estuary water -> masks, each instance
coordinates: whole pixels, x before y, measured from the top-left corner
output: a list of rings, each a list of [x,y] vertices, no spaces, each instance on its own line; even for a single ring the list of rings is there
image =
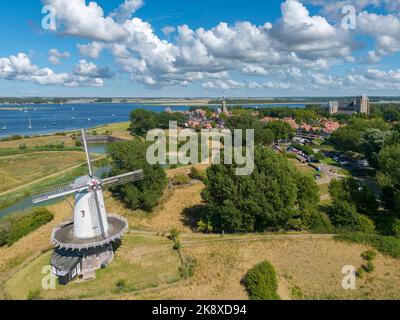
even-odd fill
[[[166,108],[162,106],[144,106],[133,104],[102,104],[78,104],[74,105],[70,104],[58,105],[39,105],[17,106],[0,105],[0,139],[13,135],[40,135],[83,129],[92,128],[103,125],[128,121],[131,111],[140,108],[161,112]],[[182,106],[171,108],[176,111],[186,111],[189,107]]]
[[[165,110],[166,106],[156,106],[132,104],[124,104],[88,103],[89,104],[39,105],[16,106],[14,105],[0,105],[0,139],[13,135],[42,135],[75,130],[92,128],[109,124],[128,121],[130,113],[134,110],[141,108],[157,112],[161,112]],[[245,108],[263,108],[282,107],[287,106],[291,108],[304,108],[305,104],[292,104],[288,105],[279,103],[271,105],[253,105],[245,106]],[[189,106],[171,106],[172,111],[187,111]]]

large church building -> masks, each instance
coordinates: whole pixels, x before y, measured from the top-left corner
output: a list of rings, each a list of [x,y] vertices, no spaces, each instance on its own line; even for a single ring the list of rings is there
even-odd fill
[[[330,101],[329,104],[328,109],[329,107],[329,112],[331,115],[338,114],[348,114],[350,115],[359,113],[369,115],[370,111],[369,100],[368,96],[364,95],[362,95],[358,97],[351,101]]]

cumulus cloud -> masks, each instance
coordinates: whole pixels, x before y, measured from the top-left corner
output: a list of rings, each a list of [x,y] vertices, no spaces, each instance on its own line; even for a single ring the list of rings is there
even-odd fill
[[[111,78],[113,77],[113,73],[111,71],[108,67],[100,67],[94,64],[95,63],[88,62],[85,60],[80,60],[78,64],[75,66],[74,73],[76,75],[91,78]]]
[[[103,49],[104,49],[104,45],[102,43],[96,42],[91,42],[93,43],[85,44],[78,44],[77,46],[81,55],[84,56],[90,57],[94,59],[97,59],[100,55]]]
[[[69,87],[90,86],[103,86],[103,79],[108,77],[108,70],[105,70],[94,65],[81,62],[77,65],[73,74],[65,73],[56,73],[52,70],[48,68],[40,68],[32,63],[29,57],[23,53],[17,53],[19,54],[6,57],[0,58],[0,79],[11,80],[25,81],[43,85],[56,85]]]
[[[173,26],[164,26],[166,27],[162,28],[162,33],[163,31],[164,36],[169,37],[172,33],[176,32],[176,28]]]
[[[115,21],[112,17],[104,15],[103,9],[95,2],[91,2],[87,5],[85,0],[42,0],[44,5],[49,5],[55,8],[57,20],[57,32],[62,34],[101,41],[108,42],[123,40],[128,36],[126,29]]]
[[[268,76],[269,72],[284,67],[290,67],[314,69],[326,69],[337,59],[350,59],[352,46],[351,39],[347,33],[331,24],[322,16],[312,16],[303,4],[296,0],[287,0],[282,5],[282,18],[275,24],[268,22],[258,26],[246,21],[232,25],[222,22],[213,28],[192,30],[188,25],[182,25],[177,28],[168,26],[161,31],[168,37],[171,33],[176,32],[175,42],[160,39],[155,33],[151,24],[137,17],[131,18],[132,14],[144,4],[141,0],[126,1],[106,17],[101,7],[92,1],[87,6],[84,0],[42,0],[47,4],[54,5],[61,14],[58,32],[92,40],[90,43],[77,45],[81,55],[93,58],[98,58],[103,49],[107,49],[111,51],[122,71],[128,74],[132,80],[151,86],[160,86],[184,85],[196,81],[203,81],[208,87],[216,83],[211,79],[213,74],[239,72],[246,75]]]
[[[57,65],[61,63],[60,59],[67,59],[71,57],[70,53],[68,52],[61,52],[57,50],[59,49],[50,49],[49,52],[49,60],[52,64]]]
[[[132,17],[133,14],[144,5],[144,4],[143,0],[125,0],[115,11],[110,14],[110,16],[114,19],[119,22],[124,22]]]

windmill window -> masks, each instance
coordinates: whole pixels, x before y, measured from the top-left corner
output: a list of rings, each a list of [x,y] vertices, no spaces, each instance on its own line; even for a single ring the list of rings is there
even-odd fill
[[[82,210],[81,212],[82,216],[82,218],[85,218],[85,211]]]

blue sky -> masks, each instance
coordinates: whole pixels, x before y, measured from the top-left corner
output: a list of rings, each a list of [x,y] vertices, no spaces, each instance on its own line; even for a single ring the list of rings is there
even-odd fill
[[[400,87],[400,20],[398,8],[400,1],[380,1],[379,7],[375,1],[340,1],[304,0],[269,1],[249,0],[245,2],[220,0],[187,1],[179,0],[164,1],[156,0],[98,0],[89,5],[89,0],[17,0],[0,2],[0,96],[176,96],[189,97],[212,96],[287,96],[354,95],[364,92],[371,95],[396,95]],[[56,11],[56,30],[43,30],[41,26],[44,16],[41,12],[44,5],[51,5]],[[354,4],[356,27],[349,30],[342,28],[342,7]]]

